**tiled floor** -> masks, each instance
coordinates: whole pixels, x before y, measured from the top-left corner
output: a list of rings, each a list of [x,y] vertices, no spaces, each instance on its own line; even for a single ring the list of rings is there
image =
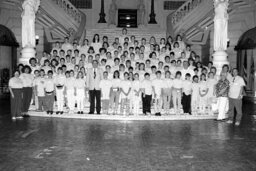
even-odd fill
[[[223,123],[219,123],[212,120],[184,121],[126,121],[88,120],[53,118],[31,117],[30,118],[13,122],[9,118],[5,117],[0,119],[0,170],[7,171],[17,170],[18,171],[35,171],[39,170],[48,171],[72,171],[76,170],[87,171],[125,171],[129,170],[142,171],[155,171],[159,170],[182,171],[206,171],[210,170],[223,171],[235,170],[240,171],[256,171],[256,122],[251,115],[253,105],[247,107],[247,113],[242,126],[236,127]]]

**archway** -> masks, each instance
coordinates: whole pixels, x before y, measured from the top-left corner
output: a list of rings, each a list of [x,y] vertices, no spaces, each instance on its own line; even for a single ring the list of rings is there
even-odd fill
[[[8,89],[8,81],[14,68],[15,68],[17,61],[17,47],[19,46],[13,33],[10,29],[2,25],[0,25],[0,96],[2,96],[4,94],[9,92]]]
[[[237,67],[241,75],[244,79],[246,83],[246,88],[245,88],[247,95],[251,97],[255,97],[255,93],[256,87],[255,89],[256,83],[255,74],[256,54],[256,27],[247,31],[241,36],[235,49],[237,52]]]

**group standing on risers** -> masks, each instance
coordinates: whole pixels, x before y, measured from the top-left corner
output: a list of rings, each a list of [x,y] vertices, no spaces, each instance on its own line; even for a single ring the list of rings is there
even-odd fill
[[[86,38],[81,45],[75,40],[73,44],[69,43],[69,38],[65,38],[63,45],[57,41],[50,53],[43,52],[42,56],[38,56],[30,59],[30,65],[25,65],[19,64],[14,73],[14,77],[9,80],[9,88],[11,93],[12,115],[13,119],[19,118],[23,115],[27,114],[31,103],[35,104],[37,111],[44,111],[48,114],[54,114],[54,105],[57,105],[56,114],[63,114],[65,105],[69,113],[73,113],[84,114],[84,105],[88,100],[90,104],[89,114],[99,113],[109,114],[136,115],[142,114],[151,116],[153,108],[155,116],[184,113],[192,115],[205,114],[212,114],[217,111],[219,112],[218,121],[226,120],[226,112],[230,117],[227,123],[230,123],[234,114],[234,108],[236,108],[237,114],[237,120],[236,125],[240,124],[242,113],[242,100],[244,82],[242,77],[238,76],[237,69],[233,68],[231,76],[230,70],[228,65],[224,65],[220,78],[216,74],[216,69],[211,61],[205,66],[201,63],[200,58],[191,48],[182,41],[182,37],[178,34],[175,40],[170,36],[166,39],[162,37],[158,44],[153,36],[148,41],[143,37],[139,42],[134,35],[127,36],[127,30],[123,29],[121,35],[115,38],[114,42],[109,45],[108,37],[104,35],[101,40],[99,35],[95,34],[91,43]]]

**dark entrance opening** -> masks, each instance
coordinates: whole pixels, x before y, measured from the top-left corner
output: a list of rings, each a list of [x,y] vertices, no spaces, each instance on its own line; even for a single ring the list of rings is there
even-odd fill
[[[118,12],[118,27],[124,27],[133,28],[137,28],[137,9],[119,9]]]

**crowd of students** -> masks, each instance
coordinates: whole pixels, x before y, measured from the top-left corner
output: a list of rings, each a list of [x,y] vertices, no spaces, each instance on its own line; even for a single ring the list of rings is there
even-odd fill
[[[149,41],[144,38],[137,40],[135,36],[127,36],[127,30],[123,29],[121,35],[115,38],[114,42],[109,42],[107,36],[100,37],[100,35],[95,34],[92,41],[85,39],[81,45],[75,40],[72,45],[66,37],[63,44],[56,42],[50,53],[43,52],[42,56],[38,56],[30,59],[30,66],[19,65],[14,78],[10,80],[11,94],[16,97],[17,92],[11,90],[13,88],[25,92],[23,96],[26,99],[19,103],[24,103],[22,109],[23,114],[27,112],[32,97],[38,111],[46,111],[47,114],[53,114],[54,104],[58,105],[56,114],[63,114],[65,105],[70,113],[84,114],[84,104],[89,100],[92,104],[92,98],[88,89],[89,82],[88,77],[88,70],[93,68],[94,74],[94,80],[96,76],[95,69],[100,76],[98,84],[100,91],[100,103],[97,107],[97,113],[111,114],[134,115],[138,115],[142,113],[146,115],[154,114],[158,116],[171,113],[180,114],[180,113],[193,114],[207,113],[212,114],[218,107],[216,90],[216,86],[219,80],[212,62],[209,62],[206,66],[201,63],[200,58],[195,52],[191,51],[191,47],[182,41],[182,37],[179,34],[174,41],[170,35],[168,38],[162,38],[158,44],[157,40],[152,36]],[[224,64],[222,73],[226,73],[224,74],[230,84],[233,78],[229,71],[229,66]],[[13,118],[20,115],[18,111],[13,112]]]

